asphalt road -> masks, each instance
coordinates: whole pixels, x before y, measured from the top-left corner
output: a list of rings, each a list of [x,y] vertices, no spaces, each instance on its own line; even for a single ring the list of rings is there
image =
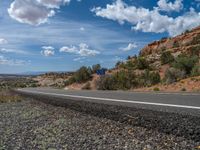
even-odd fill
[[[99,103],[124,106],[133,107],[152,110],[168,112],[172,112],[184,114],[195,115],[200,116],[200,93],[155,93],[135,92],[113,91],[77,91],[65,90],[46,88],[27,88],[25,89],[18,89],[17,92],[33,95],[52,97],[63,100],[83,101],[87,101],[97,103]]]

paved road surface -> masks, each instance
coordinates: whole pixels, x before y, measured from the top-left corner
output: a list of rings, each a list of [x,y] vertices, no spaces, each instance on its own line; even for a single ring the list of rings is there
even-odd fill
[[[28,94],[33,95],[38,95],[54,97],[59,99],[60,97],[63,100],[67,99],[68,100],[89,101],[91,102],[116,105],[121,105],[130,107],[134,107],[146,109],[150,109],[158,111],[174,112],[200,116],[200,93],[149,93],[135,92],[113,91],[80,91],[62,90],[58,89],[42,88],[27,88],[25,89],[18,89],[17,91],[19,92]]]

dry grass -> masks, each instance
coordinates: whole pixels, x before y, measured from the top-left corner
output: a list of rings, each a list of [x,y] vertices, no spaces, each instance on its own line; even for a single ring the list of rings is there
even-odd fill
[[[21,101],[22,99],[19,95],[15,94],[14,94],[11,92],[7,90],[4,90],[0,91],[0,103],[4,103],[17,102]]]

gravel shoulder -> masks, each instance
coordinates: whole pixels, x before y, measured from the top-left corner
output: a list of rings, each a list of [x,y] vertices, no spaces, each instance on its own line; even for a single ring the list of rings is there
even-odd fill
[[[182,136],[177,136],[170,133],[161,132],[156,129],[156,130],[143,126],[132,124],[125,121],[104,117],[104,115],[100,116],[84,111],[78,111],[67,106],[63,107],[47,104],[33,100],[26,100],[21,102],[2,104],[0,104],[0,150],[9,149],[22,149],[26,150],[31,149],[37,149],[62,150],[60,149],[81,150],[107,149],[112,150],[112,149],[141,150],[166,150],[164,149],[175,150],[194,149],[200,144],[198,140],[189,139]],[[130,117],[128,121],[132,121]],[[138,115],[140,113],[134,112]],[[114,113],[109,115],[115,115]]]

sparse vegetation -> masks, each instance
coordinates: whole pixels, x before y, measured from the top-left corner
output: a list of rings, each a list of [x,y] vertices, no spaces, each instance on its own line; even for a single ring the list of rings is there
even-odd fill
[[[175,60],[174,64],[173,62],[173,67],[182,70],[180,71],[184,71],[187,75],[190,75],[193,68],[196,64],[198,61],[198,57],[196,56],[192,56],[192,57],[184,55],[182,55],[178,56]]]
[[[97,70],[101,69],[101,65],[99,64],[95,64],[97,65],[93,65],[92,68],[93,73],[96,73],[97,71]]]
[[[40,85],[37,83],[38,82],[31,79],[32,78],[18,77],[8,77],[10,78],[4,77],[6,78],[0,78],[0,91],[1,89],[5,89],[20,88],[33,87],[37,87]]]
[[[186,88],[182,88],[181,91],[187,91]]]
[[[195,37],[194,37],[190,44],[191,45],[193,45],[200,44],[200,34],[199,34]]]
[[[200,64],[199,64],[195,66],[194,66],[191,72],[191,75],[194,76],[200,76]]]
[[[11,93],[11,92],[7,90],[4,90],[0,91],[0,103],[5,103],[14,102],[18,102],[22,100],[22,99],[19,95]]]
[[[99,90],[118,90],[116,88],[115,81],[112,75],[104,75],[106,76],[101,76],[99,80],[96,82],[97,88]]]
[[[178,48],[180,45],[178,41],[175,41],[173,44],[173,48]]]
[[[161,90],[157,87],[156,87],[152,90],[156,92],[160,91]]]
[[[91,68],[89,67],[82,66],[80,69],[75,72],[73,76],[69,78],[66,82],[66,85],[68,85],[72,84],[76,82],[77,83],[82,83],[86,82],[92,78],[92,72],[93,72]]]
[[[143,70],[144,69],[148,69],[149,68],[149,64],[144,57],[138,57],[137,60],[136,64],[137,62],[137,68]]]
[[[165,53],[164,51],[161,55],[161,62],[163,65],[166,64],[172,63],[174,60],[174,58],[172,54],[170,53],[172,52],[167,51]]]
[[[199,56],[200,54],[200,46],[194,46],[196,47],[191,47],[189,50],[190,57],[191,56]]]
[[[165,73],[165,79],[164,79],[167,84],[170,84],[175,82],[181,79],[185,78],[186,74],[185,71],[179,69],[173,68],[169,68]]]
[[[138,83],[140,87],[144,86],[142,87],[151,86],[157,84],[161,81],[160,76],[158,72],[150,72],[149,70],[145,70],[145,72],[141,74],[138,78]]]

